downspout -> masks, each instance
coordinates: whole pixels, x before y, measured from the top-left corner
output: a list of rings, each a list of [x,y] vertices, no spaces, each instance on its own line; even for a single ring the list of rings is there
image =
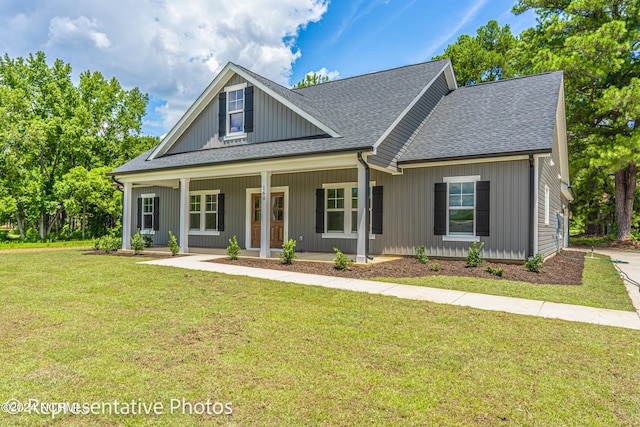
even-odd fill
[[[537,212],[534,213],[536,204],[535,189],[535,177],[534,158],[533,154],[529,154],[529,238],[528,253],[527,257],[530,257],[534,256],[534,240],[535,236],[534,229],[534,225],[537,218],[535,218]]]
[[[112,186],[119,190],[120,192],[124,192],[123,191],[124,184],[121,182],[115,179],[115,176],[112,175],[111,177],[112,181]]]
[[[365,204],[365,218],[366,230],[365,251],[365,255],[367,259],[373,259],[373,257],[369,255],[370,237],[370,217],[369,213],[370,209],[370,169],[368,164],[362,156],[362,151],[358,151],[357,156],[359,161],[363,166],[365,170],[365,181],[366,185]]]

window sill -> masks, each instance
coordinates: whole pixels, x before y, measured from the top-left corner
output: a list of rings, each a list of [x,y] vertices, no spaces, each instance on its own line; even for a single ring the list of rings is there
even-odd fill
[[[478,236],[467,236],[459,235],[461,236],[451,235],[444,235],[446,236],[442,236],[443,241],[462,242],[469,242],[480,241],[480,237]]]
[[[216,236],[220,235],[220,232],[218,231],[204,231],[194,230],[190,230],[188,233],[188,235],[207,235]]]
[[[247,137],[247,133],[237,133],[235,134],[229,134],[223,137],[223,141],[229,141],[234,140],[243,139]]]
[[[348,234],[342,233],[323,233],[322,236],[323,239],[333,238],[342,239],[349,239],[356,240],[357,238],[357,233]],[[371,240],[375,240],[375,236],[374,234],[370,234],[369,239]]]
[[[155,235],[155,230],[151,229],[141,229],[140,232],[142,234],[146,234]]]

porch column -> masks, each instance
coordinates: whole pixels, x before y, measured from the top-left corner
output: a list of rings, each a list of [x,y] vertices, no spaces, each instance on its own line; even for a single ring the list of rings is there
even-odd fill
[[[358,220],[357,233],[357,242],[356,263],[361,263],[363,264],[367,262],[366,245],[369,235],[367,225],[367,206],[368,186],[366,168],[359,162],[357,167],[358,175],[358,209],[357,216]]]
[[[132,182],[124,182],[123,195],[123,206],[122,229],[122,249],[131,249],[130,242],[131,235],[132,213]]]
[[[262,258],[269,258],[271,254],[270,245],[270,233],[271,189],[271,172],[261,172],[261,223],[260,256]]]
[[[189,218],[189,205],[190,201],[189,196],[189,188],[190,178],[180,178],[180,206],[179,229],[179,247],[181,253],[189,253],[188,242]]]

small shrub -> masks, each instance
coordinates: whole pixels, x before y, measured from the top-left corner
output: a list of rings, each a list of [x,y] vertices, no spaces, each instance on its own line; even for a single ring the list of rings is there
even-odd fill
[[[478,247],[477,241],[473,241],[473,246],[468,248],[467,265],[469,267],[476,267],[484,262],[484,260],[481,256],[481,251],[484,245],[483,241]]]
[[[142,236],[144,244],[144,248],[148,248],[152,246],[153,244],[153,235],[149,233],[143,233]]]
[[[503,272],[503,268],[499,268],[495,269],[489,266],[487,266],[484,271],[496,276],[501,277],[502,277]]]
[[[280,259],[282,264],[286,264],[287,265],[292,264],[293,259],[296,257],[295,252],[296,241],[292,239],[288,239],[290,240],[284,242],[282,246],[283,252],[279,254]]]
[[[138,231],[131,237],[130,241],[131,247],[134,251],[134,254],[138,254],[145,248],[145,244],[142,236],[139,228]]]
[[[169,233],[169,238],[168,243],[172,256],[174,256],[178,254],[180,250],[176,237],[170,230]]]
[[[108,254],[112,251],[117,251],[121,246],[121,239],[114,236],[106,235],[99,239],[99,245],[101,250]]]
[[[420,245],[415,248],[416,258],[418,262],[422,264],[426,264],[429,260],[429,259],[425,253],[426,249],[424,245]]]
[[[96,251],[101,249],[101,239],[96,239],[95,237],[92,241],[93,249],[96,250]]]
[[[542,271],[543,266],[543,262],[544,262],[542,254],[538,253],[533,257],[529,257],[527,261],[525,261],[525,268],[530,272],[539,273],[541,269]]]
[[[353,263],[353,261],[347,257],[344,253],[339,250],[338,248],[334,247],[334,251],[336,255],[336,256],[333,260],[335,264],[335,268],[341,271],[350,270],[350,268]]]
[[[40,239],[39,233],[37,229],[35,228],[28,228],[25,234],[25,241],[30,242],[38,242]]]
[[[240,252],[240,247],[238,243],[236,235],[234,235],[233,238],[228,240],[229,241],[229,245],[227,248],[226,252],[229,257],[230,260],[237,260],[239,256]]]
[[[432,271],[439,271],[441,266],[440,265],[439,263],[432,263],[429,265],[429,269]]]

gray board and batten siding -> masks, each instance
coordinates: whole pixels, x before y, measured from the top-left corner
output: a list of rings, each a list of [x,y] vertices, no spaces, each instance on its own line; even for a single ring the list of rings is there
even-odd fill
[[[248,133],[246,139],[234,139],[226,141],[218,134],[219,119],[218,115],[219,109],[218,96],[214,98],[168,151],[167,154],[174,154],[188,152],[205,148],[217,148],[236,144],[275,141],[316,137],[326,133],[257,87],[254,87],[254,105],[253,109],[254,121],[253,131]],[[238,75],[234,75],[225,86],[229,86],[244,83],[251,84]]]
[[[142,194],[153,194],[159,198],[158,226],[158,230],[154,231],[153,238],[154,245],[166,245],[168,242],[168,232],[171,231],[178,239],[180,235],[179,230],[179,203],[180,199],[179,190],[167,187],[152,186],[146,187],[133,188],[132,193],[132,213],[131,236],[137,232],[138,224],[138,200]]]
[[[412,137],[419,129],[423,123],[443,97],[447,95],[450,91],[446,78],[445,73],[441,73],[408,113],[402,119],[377,148],[376,155],[368,157],[368,161],[372,164],[384,168],[397,169],[397,163],[405,148],[412,139]]]
[[[395,176],[372,170],[370,179],[383,188],[383,233],[370,239],[370,253],[375,254],[413,255],[416,246],[425,245],[429,256],[465,258],[471,243],[443,241],[442,236],[434,236],[434,185],[444,181],[442,177],[480,175],[482,180],[490,182],[490,235],[478,238],[485,243],[483,254],[485,258],[520,260],[525,259],[528,245],[528,160],[517,160],[478,164],[458,165],[405,169],[404,174]],[[315,191],[324,184],[334,183],[357,182],[357,169],[280,174],[272,174],[272,187],[288,187],[288,237],[297,240],[296,251],[331,252],[336,246],[346,253],[356,253],[356,239],[326,238],[315,232]],[[229,238],[235,235],[243,249],[246,241],[246,189],[260,187],[260,176],[191,181],[190,190],[218,190],[225,195],[225,230],[218,236],[189,236],[189,247],[227,247]],[[133,219],[137,216],[135,200],[143,193],[154,193],[160,197],[160,226],[154,238],[154,244],[166,244],[169,229],[178,235],[179,207],[179,190],[161,187],[134,188]]]
[[[538,172],[538,215],[537,219],[538,223],[538,252],[542,254],[546,257],[552,254],[557,250],[556,229],[556,215],[562,212],[562,204],[561,181],[558,175],[560,174],[560,162],[558,154],[558,148],[557,133],[554,132],[553,150],[550,157],[544,157],[539,159]],[[549,189],[549,223],[545,225],[545,184]]]

